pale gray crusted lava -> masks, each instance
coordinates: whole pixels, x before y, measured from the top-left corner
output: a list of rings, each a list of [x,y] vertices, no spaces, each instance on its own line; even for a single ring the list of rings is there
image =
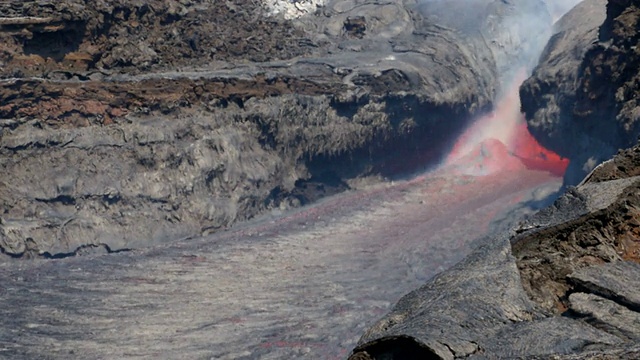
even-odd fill
[[[0,264],[0,300],[4,305],[0,310],[0,356],[12,359],[158,358],[217,359],[345,359],[367,326],[388,311],[393,302],[437,273],[453,265],[473,248],[476,236],[485,231],[493,214],[505,212],[519,200],[531,198],[531,188],[550,182],[560,186],[558,179],[545,173],[529,171],[484,178],[441,172],[391,184],[382,184],[332,197],[284,217],[268,217],[205,237],[113,255],[72,257],[56,260],[11,261]]]

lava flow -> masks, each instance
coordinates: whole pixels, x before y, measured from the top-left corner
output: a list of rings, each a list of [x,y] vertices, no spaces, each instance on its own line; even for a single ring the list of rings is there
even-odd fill
[[[547,171],[556,176],[563,176],[568,165],[569,161],[540,145],[529,132],[523,115],[520,111],[520,103],[518,89],[522,81],[515,81],[508,94],[499,101],[494,111],[480,118],[459,137],[449,155],[445,161],[444,166],[457,172],[472,175],[482,176],[491,174],[501,171],[516,171],[525,169]]]

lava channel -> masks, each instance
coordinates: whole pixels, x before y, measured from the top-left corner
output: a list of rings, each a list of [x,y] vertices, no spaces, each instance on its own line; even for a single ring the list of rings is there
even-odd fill
[[[454,145],[451,152],[445,160],[444,167],[455,172],[469,175],[484,176],[503,171],[519,171],[524,169],[546,171],[555,176],[562,177],[570,161],[545,148],[538,143],[528,130],[524,116],[520,111],[519,86],[524,78],[523,74],[518,81],[514,81],[508,93],[498,103],[494,111],[480,118],[461,135]]]

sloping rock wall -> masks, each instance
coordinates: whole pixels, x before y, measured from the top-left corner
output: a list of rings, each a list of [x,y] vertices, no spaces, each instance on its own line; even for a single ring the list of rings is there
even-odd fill
[[[638,88],[637,69],[639,65],[636,48],[639,37],[637,31],[639,9],[636,1],[609,1],[606,5],[606,22],[604,1],[589,0],[584,2],[559,22],[557,32],[549,43],[533,76],[525,82],[521,89],[522,108],[526,115],[530,130],[545,146],[570,159],[571,163],[566,176],[566,184],[575,185],[596,165],[614,155],[617,150],[632,146],[640,132],[638,125],[638,107],[636,101]]]

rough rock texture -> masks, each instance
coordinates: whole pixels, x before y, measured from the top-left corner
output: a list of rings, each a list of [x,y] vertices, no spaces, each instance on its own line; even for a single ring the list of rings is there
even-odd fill
[[[637,261],[640,259],[639,246],[637,239],[639,211],[637,207],[639,203],[636,197],[639,179],[633,178],[633,182],[626,186],[618,181],[602,182],[598,187],[589,189],[589,193],[593,190],[607,192],[609,187],[626,189],[620,195],[612,197],[619,200],[610,204],[603,203],[604,207],[591,210],[576,220],[564,222],[541,230],[514,245],[514,249],[522,254],[519,263],[522,273],[524,286],[543,307],[550,311],[563,311],[567,308],[566,295],[572,285],[567,280],[567,276],[576,270],[586,266],[621,260]]]
[[[640,309],[640,266],[634,262],[624,262],[608,263],[600,266],[584,268],[571,274],[568,279],[577,286],[581,287],[605,297],[609,297],[616,296],[616,301],[632,309]]]
[[[42,76],[55,78],[66,75],[56,73],[114,69],[118,71],[139,72],[151,69],[178,69],[186,65],[197,66],[219,61],[238,63],[290,58],[308,53],[315,48],[302,31],[294,28],[290,22],[272,19],[265,16],[266,10],[259,6],[259,1],[228,1],[194,0],[166,1],[160,0],[140,1],[67,0],[54,2],[28,1],[3,1],[0,5],[0,37],[3,43],[0,55],[2,77]]]
[[[0,249],[11,256],[61,256],[92,247],[113,251],[209,233],[272,209],[286,209],[348,188],[354,179],[368,176],[389,177],[434,165],[472,115],[489,108],[502,83],[500,75],[511,71],[507,55],[534,50],[539,38],[527,42],[511,41],[506,28],[524,15],[536,17],[540,32],[528,27],[512,36],[542,33],[549,16],[540,2],[477,0],[462,7],[471,13],[484,15],[491,21],[472,23],[430,15],[444,13],[443,2],[431,2],[419,6],[411,1],[393,1],[381,6],[377,1],[334,1],[318,12],[293,22],[264,15],[269,10],[256,1],[67,1],[51,3],[11,1],[1,3],[0,88],[0,195]]]
[[[618,344],[619,340],[569,318],[543,318],[520,285],[518,272],[506,239],[493,239],[488,245],[480,248],[459,265],[437,276],[425,286],[402,298],[391,313],[373,326],[361,339],[361,344],[354,352],[353,358],[360,352],[366,352],[374,359],[382,359],[403,347],[402,341],[406,342],[406,348],[416,352],[415,358],[455,359],[485,354],[504,358],[508,357],[570,353],[582,350],[586,346],[598,344]],[[394,354],[391,359],[408,358],[400,354]],[[572,334],[568,339],[565,334]]]
[[[568,279],[577,289],[585,289],[593,294],[574,293],[569,296],[569,308],[578,315],[586,318],[593,325],[619,337],[638,342],[640,337],[640,310],[640,293],[638,284],[640,277],[640,264],[629,262],[615,262],[581,269],[571,274]]]
[[[609,160],[598,165],[583,181],[594,183],[619,178],[626,178],[640,175],[640,158],[637,153],[640,151],[637,146],[624,150],[620,150],[615,157],[615,161]]]
[[[486,243],[461,263],[437,276],[421,288],[403,297],[388,314],[365,333],[349,359],[400,359],[409,357],[443,359],[466,358],[514,358],[518,357],[583,359],[636,358],[640,353],[638,346],[639,293],[637,281],[640,268],[640,208],[640,178],[626,176],[614,171],[607,173],[608,180],[587,181],[563,195],[551,206],[526,219],[508,235],[487,239]],[[640,157],[640,144],[627,152],[621,152],[610,164],[628,163],[631,155],[636,162]],[[595,170],[591,179],[602,178],[607,170],[604,166]]]
[[[597,164],[611,157],[618,149],[631,147],[640,133],[638,122],[640,109],[637,105],[638,89],[638,69],[640,58],[636,49],[639,40],[638,25],[640,10],[636,1],[608,1],[605,12],[604,1],[588,0],[579,5],[559,22],[557,32],[549,43],[534,74],[521,88],[522,108],[526,115],[530,130],[545,146],[572,160],[566,176],[566,184],[575,185]]]

